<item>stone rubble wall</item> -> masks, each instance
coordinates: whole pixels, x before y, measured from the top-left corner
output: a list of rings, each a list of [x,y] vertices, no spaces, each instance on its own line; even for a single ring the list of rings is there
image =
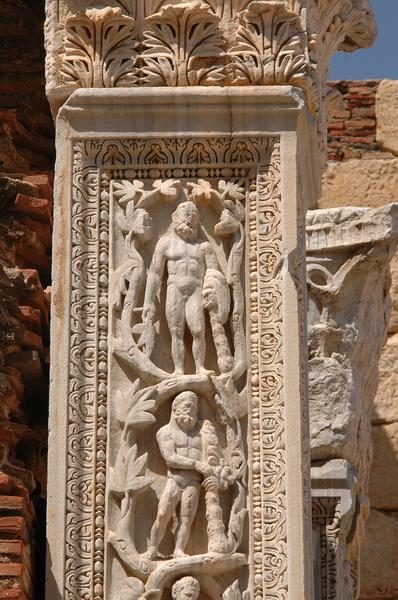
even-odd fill
[[[49,316],[51,260],[52,192],[54,149],[52,117],[45,97],[43,33],[44,3],[40,0],[2,0],[0,7],[0,599],[29,600],[44,599],[45,510],[47,437]]]
[[[329,125],[329,163],[323,179],[323,195],[319,202],[319,208],[328,208],[348,205],[378,207],[398,200],[398,81],[338,81],[333,84],[343,95],[343,106],[336,111]],[[365,540],[361,553],[361,585],[360,600],[396,600],[398,596],[398,572],[397,568],[398,548],[398,254],[391,263],[392,278],[391,297],[392,307],[388,340],[382,354],[380,365],[379,386],[372,413],[373,433],[373,461],[370,474],[370,517],[367,524]]]

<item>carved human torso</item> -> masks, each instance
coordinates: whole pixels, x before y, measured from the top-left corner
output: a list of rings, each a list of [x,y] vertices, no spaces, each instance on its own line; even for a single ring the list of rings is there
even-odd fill
[[[205,256],[206,244],[200,240],[186,241],[175,234],[165,239],[162,250],[165,254],[167,262],[168,279],[168,283],[176,286],[182,294],[189,296],[202,285],[206,267],[205,262]]]
[[[160,430],[157,437],[162,454],[165,459],[167,467],[168,475],[178,480],[181,485],[186,484],[190,481],[195,480],[200,480],[202,476],[194,469],[179,468],[175,466],[179,456],[190,459],[194,461],[200,461],[202,458],[202,444],[200,434],[197,427],[189,431],[184,431],[174,424],[168,424]],[[173,457],[175,460],[168,460],[171,453],[175,453],[178,457]]]

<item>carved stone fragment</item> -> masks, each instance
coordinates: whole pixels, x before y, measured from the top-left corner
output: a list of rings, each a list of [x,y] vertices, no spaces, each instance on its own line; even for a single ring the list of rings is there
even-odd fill
[[[358,555],[364,532],[364,526],[369,512],[368,485],[371,450],[371,407],[377,389],[379,356],[385,340],[390,306],[388,294],[390,281],[389,264],[395,250],[398,237],[398,205],[392,204],[379,209],[349,208],[309,211],[307,215],[307,278],[309,294],[309,388],[312,460],[313,464],[313,521],[316,528],[321,514],[325,522],[324,526],[332,530],[330,542],[318,540],[319,567],[333,582],[322,591],[322,598],[356,598],[358,593]],[[321,482],[327,478],[340,480],[339,486],[348,490],[351,506],[343,511],[346,524],[342,530],[341,492],[327,501],[323,499],[336,484]],[[333,556],[324,556],[325,548],[334,547]],[[319,587],[326,586],[325,580],[320,580]],[[339,462],[346,465],[342,471]]]

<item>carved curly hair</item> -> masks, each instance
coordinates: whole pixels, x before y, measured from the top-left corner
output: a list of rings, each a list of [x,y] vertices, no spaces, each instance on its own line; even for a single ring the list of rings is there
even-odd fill
[[[184,588],[188,585],[194,587],[198,595],[200,591],[200,586],[198,581],[194,577],[190,576],[186,576],[178,580],[173,584],[172,589],[172,596],[173,600],[178,600],[180,594]]]

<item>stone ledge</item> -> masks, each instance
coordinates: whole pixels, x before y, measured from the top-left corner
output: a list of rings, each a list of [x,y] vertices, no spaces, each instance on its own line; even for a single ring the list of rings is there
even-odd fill
[[[307,214],[306,227],[307,239],[306,243],[308,252],[370,244],[389,243],[398,238],[398,204],[392,203],[378,209],[360,208],[349,206],[342,208],[310,210]]]

